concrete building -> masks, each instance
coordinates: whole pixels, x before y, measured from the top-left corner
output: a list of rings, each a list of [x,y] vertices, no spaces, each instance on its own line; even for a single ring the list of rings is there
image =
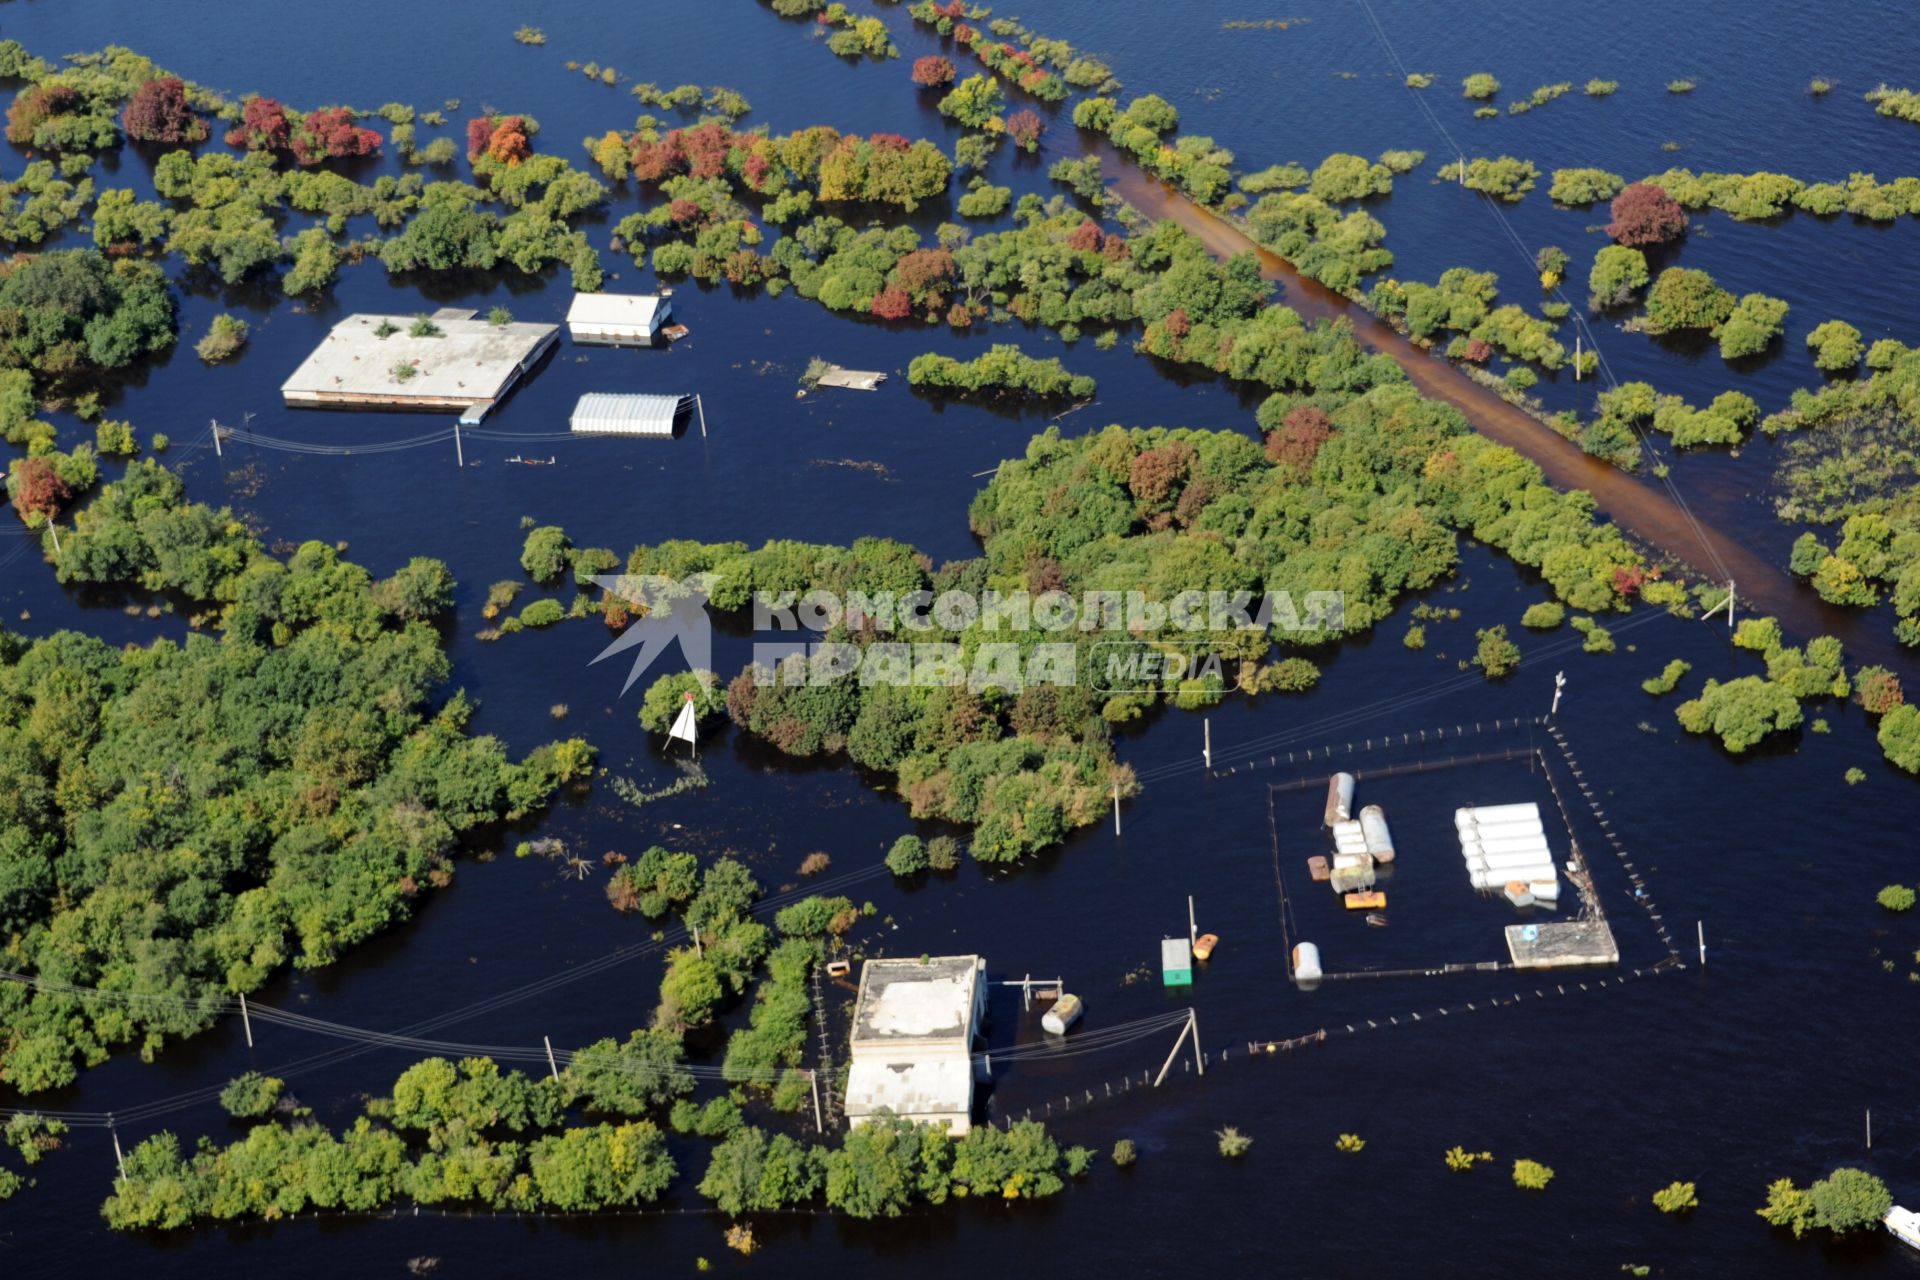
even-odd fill
[[[412,337],[413,316],[352,315],[340,321],[281,386],[286,406],[461,411],[472,421],[483,417],[558,340],[557,325],[512,322],[500,325],[455,312],[444,312],[432,318],[433,335]]]
[[[575,342],[650,345],[671,318],[670,298],[654,295],[624,295],[600,293],[575,293],[567,317],[568,332]]]
[[[984,959],[971,956],[868,960],[863,967],[854,1019],[845,1111],[850,1127],[862,1124],[883,1110],[919,1123],[940,1123],[957,1138],[970,1130],[975,1081],[972,1047],[985,1011]]]

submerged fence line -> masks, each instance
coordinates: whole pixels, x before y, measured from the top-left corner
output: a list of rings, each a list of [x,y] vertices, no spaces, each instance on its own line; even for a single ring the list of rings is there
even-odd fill
[[[1528,727],[1545,726],[1547,717],[1515,717],[1468,725],[1443,726],[1346,742],[1337,748],[1341,755],[1348,756],[1393,748],[1400,748]],[[1328,744],[1320,747],[1282,753],[1270,753],[1264,765],[1255,757],[1240,765],[1226,766],[1208,771],[1208,776],[1218,778],[1234,777],[1243,772],[1294,764],[1331,761],[1336,755],[1336,745]],[[1391,776],[1376,769],[1371,776]]]

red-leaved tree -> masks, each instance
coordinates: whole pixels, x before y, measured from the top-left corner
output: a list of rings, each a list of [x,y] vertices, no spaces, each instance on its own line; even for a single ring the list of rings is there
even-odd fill
[[[893,320],[905,319],[912,314],[913,304],[912,297],[902,288],[886,288],[874,296],[870,304],[870,311],[875,315],[884,319]]]
[[[1045,127],[1039,115],[1029,108],[1011,113],[1006,119],[1006,132],[1014,143],[1029,152],[1035,151]]]
[[[519,164],[531,155],[532,150],[524,119],[520,114],[503,117],[492,131],[487,147],[487,154],[493,160],[511,167]]]
[[[1284,419],[1281,427],[1268,436],[1265,447],[1268,460],[1292,467],[1302,475],[1310,471],[1321,447],[1332,434],[1332,423],[1328,414],[1318,406],[1300,405],[1291,410]]]
[[[1686,233],[1689,221],[1686,211],[1661,188],[1650,183],[1636,183],[1626,187],[1611,203],[1612,219],[1605,232],[1620,245],[1635,247],[1663,244],[1678,239]]]
[[[1078,225],[1067,237],[1067,247],[1077,251],[1099,252],[1103,247],[1104,235],[1097,223],[1089,218]]]
[[[474,162],[487,153],[494,127],[491,119],[487,117],[477,117],[469,120],[466,127],[467,145],[467,155],[470,163]]]
[[[201,142],[208,137],[210,131],[206,122],[194,112],[187,100],[184,82],[176,77],[162,77],[146,81],[135,91],[122,115],[122,126],[128,136],[139,141],[173,144]]]
[[[357,126],[355,111],[346,107],[329,107],[309,112],[293,130],[289,145],[296,163],[302,166],[316,165],[327,159],[363,156],[378,153],[382,139],[377,131]]]
[[[934,87],[950,83],[954,80],[956,72],[953,64],[946,56],[928,55],[916,59],[912,68],[912,82],[923,87]]]
[[[248,100],[244,105],[240,123],[225,134],[227,145],[247,150],[285,150],[290,146],[291,126],[286,110],[282,104],[270,97],[259,97]]]
[[[57,84],[31,85],[19,93],[8,110],[6,133],[7,140],[18,145],[31,145],[38,125],[48,120],[77,111],[80,106],[80,95],[69,86]]]
[[[22,520],[30,524],[35,523],[33,517],[38,516],[50,520],[57,518],[65,504],[72,496],[70,488],[58,473],[53,463],[45,457],[32,456],[20,460],[13,469],[12,486],[12,504]]]

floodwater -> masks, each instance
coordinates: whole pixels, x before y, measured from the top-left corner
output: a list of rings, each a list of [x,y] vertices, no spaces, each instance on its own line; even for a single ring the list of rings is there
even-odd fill
[[[1920,1109],[1913,1104],[1917,927],[1873,905],[1880,884],[1914,879],[1915,782],[1886,766],[1857,707],[1810,706],[1830,724],[1737,759],[1686,736],[1638,683],[1676,656],[1719,679],[1760,669],[1714,625],[1641,614],[1614,624],[1618,653],[1587,657],[1562,634],[1518,637],[1530,660],[1499,685],[1459,669],[1477,627],[1515,620],[1544,589],[1508,562],[1469,545],[1457,576],[1426,601],[1464,614],[1405,650],[1406,610],[1330,657],[1312,695],[1233,700],[1210,713],[1215,770],[1202,768],[1200,716],[1164,712],[1120,737],[1148,787],[1122,816],[1017,869],[900,883],[869,870],[910,821],[882,783],[838,762],[797,764],[722,731],[702,745],[711,788],[634,810],[602,788],[530,828],[592,852],[662,844],[741,857],[777,887],[816,849],[875,911],[858,940],[888,954],[979,951],[996,979],[1059,974],[1089,1005],[1081,1035],[1192,1004],[1211,1060],[1204,1080],[1176,1064],[1159,1091],[1138,1087],[1171,1049],[1171,1032],[1087,1055],[1001,1061],[986,1115],[1045,1114],[1066,1141],[1140,1144],[1134,1169],[1105,1166],[1049,1203],[955,1205],[876,1225],[806,1214],[755,1222],[763,1254],[739,1260],[693,1190],[705,1144],[675,1142],[685,1176],[658,1213],[586,1218],[322,1218],[149,1237],[110,1234],[96,1215],[113,1169],[105,1134],[81,1130],[0,1213],[0,1256],[9,1274],[401,1274],[407,1258],[436,1255],[447,1277],[691,1269],[702,1255],[719,1271],[960,1276],[1044,1262],[1066,1274],[1166,1274],[1201,1267],[1300,1276],[1606,1274],[1636,1263],[1663,1275],[1920,1275],[1920,1259],[1882,1236],[1839,1248],[1778,1237],[1752,1216],[1768,1181],[1852,1163],[1875,1170],[1910,1204],[1920,1193]],[[214,418],[270,437],[344,446],[426,434],[438,418],[285,412],[277,385],[335,320],[352,312],[508,305],[521,320],[561,318],[565,280],[486,277],[419,291],[362,266],[311,311],[264,290],[188,282],[181,347],[125,386],[108,412],[170,436],[195,498],[235,504],[276,540],[327,539],[382,574],[416,553],[445,558],[462,583],[451,639],[456,681],[481,702],[476,726],[523,750],[559,731],[588,733],[612,771],[655,786],[674,776],[587,624],[476,642],[486,584],[516,575],[521,516],[564,525],[582,546],[693,539],[902,537],[939,559],[972,554],[967,499],[1047,418],[929,401],[905,388],[905,363],[929,348],[968,355],[1014,331],[957,335],[837,318],[808,303],[685,286],[675,305],[693,335],[666,353],[562,348],[488,425],[514,433],[554,433],[583,391],[700,391],[712,434],[661,441],[469,442],[465,470],[446,447],[352,457],[189,446]],[[1828,14],[1781,4],[1675,15],[1649,6],[1374,6],[1409,68],[1439,73],[1431,104],[1465,151],[1650,174],[1672,164],[1817,176],[1920,173],[1920,132],[1874,115],[1859,92],[1910,75],[1917,38],[1892,3]],[[762,6],[473,5],[433,20],[346,0],[327,11],[328,38],[236,36],[226,11],[171,5],[11,5],[0,31],[47,55],[123,43],[198,81],[296,103],[460,100],[534,114],[549,150],[630,122],[636,103],[561,66],[592,58],[636,80],[731,84],[776,131],[817,123],[950,139],[948,126],[906,82],[906,61],[936,45],[886,5],[902,62],[847,65]],[[1568,678],[1557,720],[1626,858],[1572,805],[1629,976],[1679,952],[1659,973],[1583,990],[1488,974],[1330,981],[1309,994],[1286,984],[1276,865],[1331,970],[1497,960],[1507,913],[1468,892],[1446,818],[1455,805],[1551,797],[1522,760],[1363,780],[1361,802],[1385,804],[1400,842],[1385,932],[1309,900],[1303,859],[1321,848],[1316,794],[1267,787],[1327,770],[1309,749],[1366,767],[1539,747],[1572,784],[1543,728],[1491,726],[1546,713],[1556,670]],[[320,972],[283,975],[258,1001],[352,1027],[498,1045],[581,1044],[645,1019],[659,974],[646,923],[610,911],[600,887],[509,856],[468,862],[410,923]],[[1131,92],[1159,91],[1253,167],[1340,150],[1442,149],[1357,7],[1307,4],[1284,14],[1212,0],[1176,8],[1061,0],[1026,20],[1109,58]],[[1786,344],[1754,370],[1628,334],[1602,334],[1613,370],[1701,400],[1738,385],[1771,410],[1814,374],[1800,343],[1828,315],[1911,341],[1920,227],[1792,217],[1761,227],[1709,216],[1675,258],[1793,303]],[[43,1105],[123,1113],[264,1069],[337,1125],[418,1055],[257,1025],[255,1049],[228,1024],[143,1064],[124,1054]],[[1257,394],[1032,330],[1017,340],[1100,379],[1100,401],[1061,423],[1252,428]],[[1430,279],[1451,264],[1498,269],[1516,299],[1532,274],[1476,200],[1417,171],[1377,206],[1404,276]],[[1672,474],[1722,552],[1777,566],[1790,538],[1764,504],[1769,448],[1677,460]],[[0,609],[29,635],[66,625],[141,642],[184,626],[60,591],[21,538],[0,547]],[[1485,68],[1509,87],[1607,75],[1624,86],[1604,103],[1573,94],[1525,116],[1474,122],[1450,85]],[[1164,994],[1152,973],[1160,939],[1185,929],[1186,897],[1223,946],[1188,994]],[[1506,212],[1529,246],[1551,239],[1590,258],[1595,216],[1551,209],[1542,189]],[[812,355],[896,374],[880,392],[792,397]],[[255,326],[242,359],[206,370],[189,344],[224,309]],[[1646,487],[1567,458],[1624,525],[1647,518]],[[192,1102],[119,1133],[233,1134],[217,1105]],[[1037,1016],[996,988],[989,1040],[996,1052],[1040,1041]],[[1658,1215],[1648,1196],[1675,1178],[1698,1182],[1702,1206],[1683,1221]],[[1045,161],[1002,154],[994,181],[1044,191]],[[1543,1194],[1513,1188],[1504,1163],[1524,1155],[1558,1171]],[[103,184],[148,189],[153,156],[126,149]],[[1497,1163],[1462,1177],[1441,1165],[1451,1145],[1493,1151]],[[1256,1139],[1244,1161],[1221,1160],[1211,1132],[1231,1123]],[[1250,1059],[1246,1047],[1324,1030],[1324,1046]],[[747,641],[719,639],[718,669],[738,669]],[[650,283],[609,256],[613,289]],[[544,49],[511,41],[527,20],[547,30]],[[1827,100],[1805,95],[1813,73],[1838,81]],[[1222,24],[1300,16],[1284,31]],[[1358,1156],[1333,1149],[1343,1131],[1367,1139]],[[1700,82],[1685,98],[1660,88],[1679,74]],[[1588,391],[1546,383],[1555,408]],[[1884,610],[1848,634],[1886,635]],[[1078,146],[1062,118],[1051,145]]]

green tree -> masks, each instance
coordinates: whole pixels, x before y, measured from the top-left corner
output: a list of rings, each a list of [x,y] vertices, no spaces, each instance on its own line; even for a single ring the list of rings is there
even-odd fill
[[[237,1117],[250,1118],[263,1116],[273,1109],[280,1097],[284,1081],[249,1071],[231,1080],[220,1092],[220,1104],[230,1114]]]
[[[1623,305],[1631,301],[1635,294],[1649,282],[1650,274],[1644,253],[1639,249],[1617,245],[1608,245],[1598,251],[1588,278],[1591,304],[1596,310]]]
[[[1519,664],[1521,657],[1519,648],[1509,639],[1504,624],[1476,631],[1477,647],[1474,662],[1489,680],[1498,679],[1512,672]]]
[[[1822,322],[1808,334],[1807,343],[1812,350],[1816,367],[1827,372],[1844,372],[1853,370],[1859,362],[1862,354],[1861,332],[1846,322],[1835,319]]]
[[[568,553],[573,545],[564,530],[557,526],[538,526],[529,531],[524,541],[520,562],[523,568],[535,582],[546,584],[557,582],[569,567]]]

